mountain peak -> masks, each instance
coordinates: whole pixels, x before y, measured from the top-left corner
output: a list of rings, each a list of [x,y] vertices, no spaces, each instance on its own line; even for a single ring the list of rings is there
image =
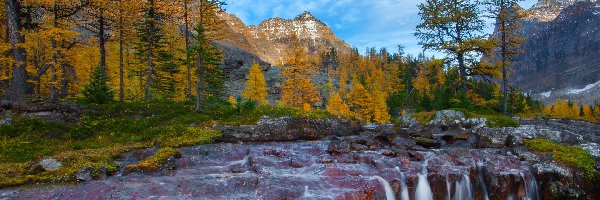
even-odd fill
[[[296,20],[316,20],[316,16],[315,18],[309,11],[304,11],[303,13],[298,15],[295,19]]]

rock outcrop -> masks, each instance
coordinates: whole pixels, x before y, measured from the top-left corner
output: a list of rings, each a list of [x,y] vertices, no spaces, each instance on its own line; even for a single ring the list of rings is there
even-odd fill
[[[600,93],[589,92],[592,88],[579,92],[573,89],[583,88],[600,80],[600,25],[600,2],[594,0],[590,1],[562,0],[541,0],[527,11],[527,17],[522,21],[523,27],[522,36],[527,39],[523,45],[524,53],[516,58],[512,65],[513,72],[509,75],[512,82],[524,91],[533,94],[536,98],[550,102],[560,98],[591,103],[600,99]]]

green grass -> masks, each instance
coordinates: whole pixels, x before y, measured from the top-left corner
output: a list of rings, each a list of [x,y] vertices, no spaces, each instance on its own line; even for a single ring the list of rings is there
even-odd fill
[[[517,121],[510,117],[504,116],[489,116],[487,119],[486,125],[491,128],[511,127],[518,127],[519,125],[518,121]]]
[[[564,164],[568,166],[573,167],[582,171],[585,178],[591,180],[595,179],[598,172],[595,169],[596,164],[591,154],[586,150],[580,147],[558,144],[546,139],[534,139],[525,141],[525,146],[530,150],[537,152],[546,153],[550,153],[557,162]]]
[[[234,125],[254,124],[263,116],[275,117],[292,116],[303,116],[311,118],[327,118],[332,116],[328,113],[323,111],[313,111],[305,114],[301,110],[271,106],[258,106],[251,102],[243,101],[239,102],[237,108],[232,108],[227,101],[216,99],[209,99],[203,105],[202,112],[194,113],[194,104],[190,102],[156,101],[136,102],[114,102],[102,105],[86,104],[88,108],[81,115],[81,120],[75,124],[63,124],[15,117],[11,126],[0,126],[0,187],[11,186],[37,182],[61,182],[74,181],[76,171],[91,166],[96,172],[102,168],[115,170],[114,160],[120,155],[133,149],[145,148],[157,145],[173,148],[211,143],[215,139],[221,136],[220,132],[211,129],[213,124]],[[65,164],[60,170],[52,172],[34,173],[24,169],[27,164],[49,157],[55,157]]]

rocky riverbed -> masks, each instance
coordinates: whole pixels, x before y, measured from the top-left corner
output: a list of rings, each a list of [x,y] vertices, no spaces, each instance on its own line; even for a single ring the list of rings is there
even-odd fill
[[[35,185],[0,190],[0,199],[437,199],[598,199],[599,183],[582,178],[576,170],[555,163],[548,156],[530,152],[520,146],[522,139],[542,137],[559,142],[585,146],[591,151],[598,151],[597,138],[600,134],[598,125],[558,120],[536,120],[522,121],[523,127],[492,129],[480,126],[442,125],[403,127],[388,126],[372,127],[353,127],[348,124],[323,121],[318,123],[334,126],[321,136],[313,134],[320,128],[292,126],[286,122],[293,119],[265,119],[256,126],[232,127],[220,127],[224,133],[223,143],[181,148],[181,158],[176,160],[175,170],[164,170],[152,173],[119,174],[104,179],[71,184]],[[243,135],[250,135],[251,141],[257,140],[252,130],[280,130],[282,124],[297,131],[287,131],[287,137],[274,136],[273,141],[247,142]],[[152,154],[157,149],[147,149],[125,155],[122,165],[135,162]],[[357,132],[351,135],[340,134],[337,130]],[[291,140],[307,138],[315,141]],[[300,136],[293,132],[304,132]]]

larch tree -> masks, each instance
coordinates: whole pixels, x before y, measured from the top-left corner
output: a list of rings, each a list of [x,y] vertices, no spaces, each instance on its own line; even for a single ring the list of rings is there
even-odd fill
[[[304,48],[300,44],[298,37],[293,37],[292,45],[292,49],[286,57],[285,59],[286,65],[282,66],[282,70],[281,75],[284,81],[281,87],[281,91],[282,95],[281,100],[285,105],[295,108],[301,108],[306,107],[305,104],[311,105],[320,101],[322,101],[318,90],[311,79],[316,72],[316,68],[306,56],[307,54]]]
[[[10,48],[11,50],[9,34],[10,34],[7,21],[6,12],[0,12],[0,21],[4,23],[0,23],[0,89],[2,93],[7,94],[10,89],[10,75],[11,71],[12,59],[10,55]],[[0,1],[0,8],[5,8],[5,1]]]
[[[357,119],[364,122],[371,122],[373,118],[373,102],[374,102],[373,98],[369,92],[365,87],[357,78],[353,78],[352,87],[348,95],[348,100],[352,111]]]
[[[351,117],[351,113],[349,108],[342,98],[341,97],[339,93],[335,92],[330,95],[330,96],[328,100],[326,110],[330,113],[337,116],[340,116],[348,118]]]
[[[254,62],[251,67],[248,76],[246,83],[246,87],[242,93],[242,97],[250,100],[255,101],[260,104],[264,105],[268,104],[267,98],[268,92],[265,79],[262,70],[257,62]]]
[[[418,6],[422,21],[416,28],[415,36],[420,40],[419,44],[423,46],[424,49],[429,50],[441,51],[449,55],[453,56],[458,63],[461,85],[463,90],[468,89],[467,78],[469,75],[468,56],[474,53],[484,53],[489,51],[490,47],[489,42],[487,42],[481,32],[485,24],[481,17],[481,13],[478,8],[478,4],[470,0],[427,0]]]
[[[495,46],[500,48],[496,54],[499,59],[497,63],[501,69],[503,90],[504,94],[503,99],[503,111],[504,115],[508,115],[508,87],[509,89],[508,77],[509,67],[513,58],[519,54],[523,53],[523,49],[521,47],[525,39],[521,36],[520,31],[522,27],[520,21],[524,16],[523,12],[520,11],[520,8],[517,3],[523,0],[485,0],[484,3],[495,22],[496,29],[494,34],[495,40],[493,40]]]
[[[119,100],[123,101],[125,97],[125,86],[124,82],[125,66],[125,48],[127,41],[125,40],[126,36],[131,34],[132,31],[128,29],[133,23],[136,19],[136,15],[141,8],[134,0],[110,0],[109,7],[113,10],[117,10],[117,12],[111,12],[109,13],[112,20],[116,23],[116,27],[118,36],[119,56],[119,71],[118,75],[119,79]]]

